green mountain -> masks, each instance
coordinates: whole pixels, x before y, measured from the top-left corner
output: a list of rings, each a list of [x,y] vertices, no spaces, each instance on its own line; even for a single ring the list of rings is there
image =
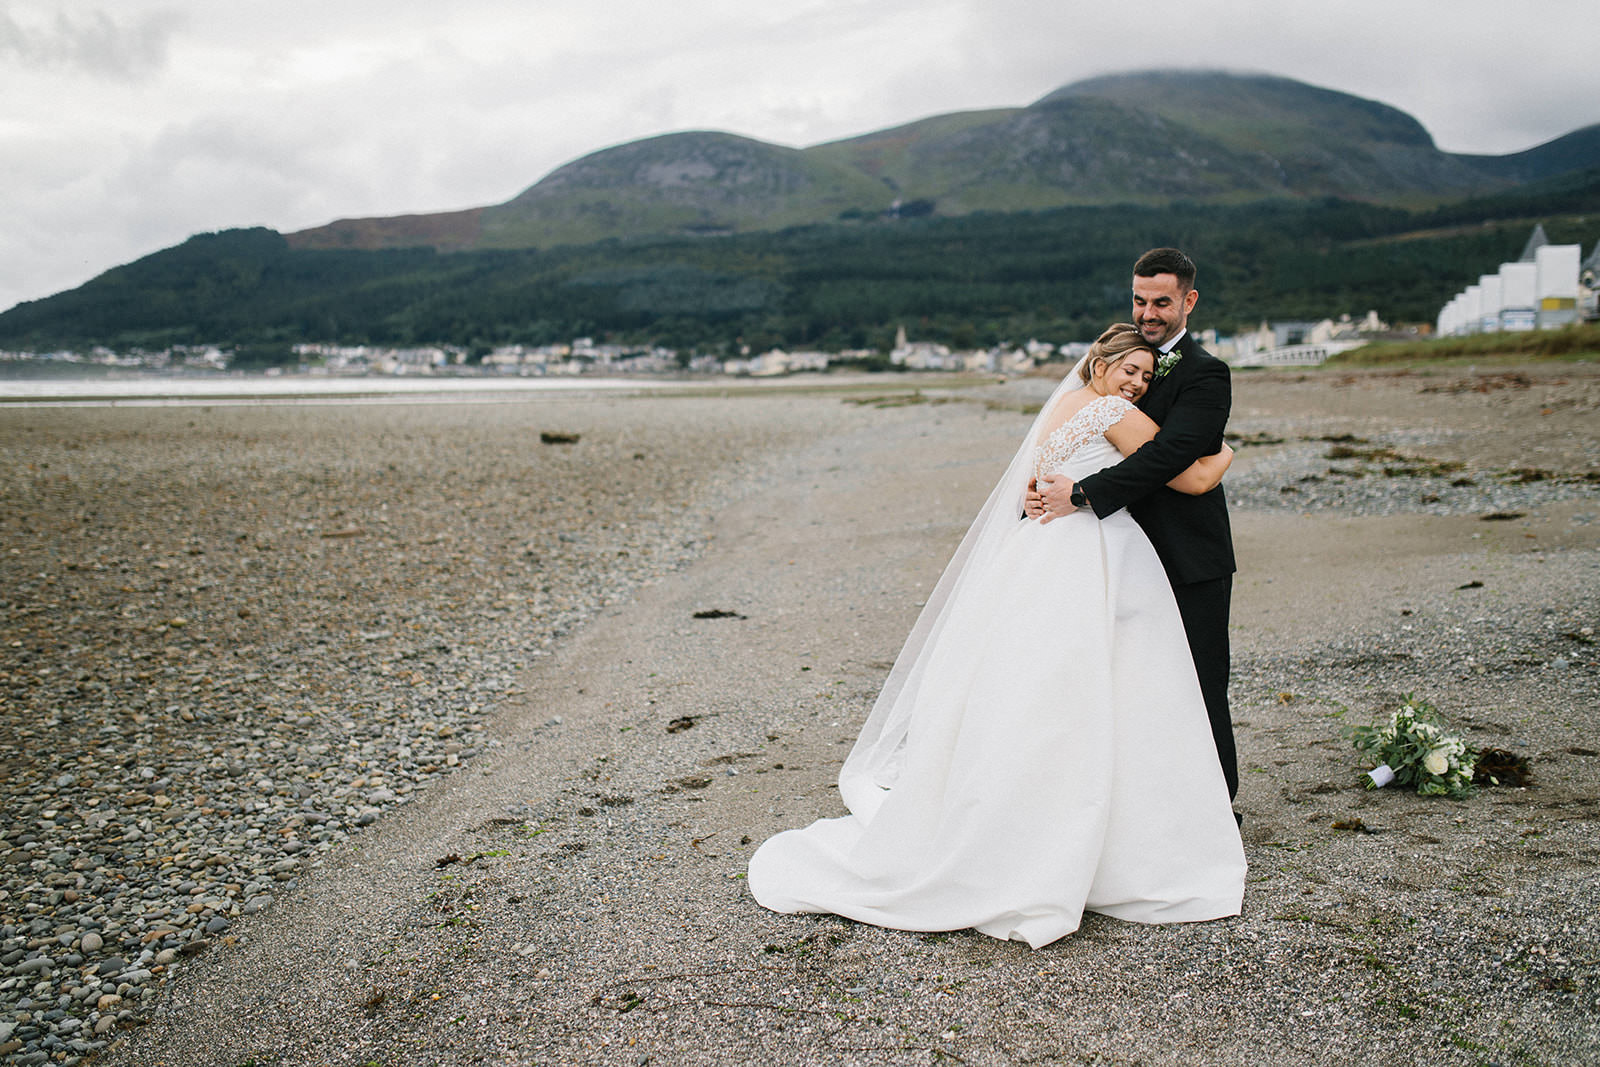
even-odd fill
[[[807,224],[883,200],[881,185],[864,173],[824,157],[728,134],[703,132],[664,135],[604,150],[563,166],[509,202],[483,210],[478,247],[514,248],[586,242],[607,237],[655,233],[713,236]]]
[[[287,236],[263,228],[207,234],[109,271],[76,289],[0,312],[0,348],[263,344],[284,355],[290,342],[535,344],[588,335],[723,353],[739,347],[886,347],[896,328],[962,346],[1039,338],[1087,338],[1126,311],[1126,269],[1143,249],[1178,244],[1201,263],[1199,324],[1228,330],[1271,319],[1376,311],[1389,320],[1430,321],[1450,294],[1519,253],[1535,221],[1557,242],[1593,245],[1600,206],[1600,126],[1584,128],[1528,151],[1496,158],[1441,153],[1416,121],[1389,106],[1277,77],[1160,72],[1093,79],[1060,89],[1028,107],[949,114],[799,151],[720,133],[681,133],[619,145],[566,164],[506,204],[450,213],[347,221]]]
[[[505,204],[445,214],[340,221],[288,236],[292,248],[393,248],[424,246],[447,251],[499,248],[545,248],[617,238],[719,236],[891,215],[957,217],[979,211],[1011,211],[1105,204],[1232,203],[1265,198],[1336,197],[1416,208],[1500,190],[1600,164],[1600,125],[1504,158],[1442,153],[1417,120],[1388,105],[1280,77],[1197,71],[1159,71],[1094,78],[1063,87],[1027,107],[955,113],[805,149],[786,148],[724,133],[692,132],[655,137],[599,151],[562,166]]]
[[[296,341],[385,344],[455,343],[482,352],[499,343],[539,344],[585,336],[726,354],[740,347],[887,348],[896,329],[963,347],[1039,338],[1084,340],[1127,313],[1127,271],[1141,250],[1164,243],[1186,248],[1201,266],[1196,325],[1230,331],[1268,319],[1301,319],[1373,309],[1390,321],[1430,321],[1450,295],[1519,253],[1536,221],[1554,242],[1592,245],[1600,235],[1599,168],[1421,211],[1328,198],[1268,199],[1240,203],[1065,207],[1031,212],[977,212],[958,217],[891,218],[736,234],[716,239],[676,236],[532,249],[443,252],[423,247],[372,250],[296,248],[285,236],[263,228],[206,234],[107,272],[82,287],[0,313],[0,348],[36,350],[205,344],[267,346],[284,358]]]
[[[1571,172],[1594,167],[1600,156],[1600,124],[1594,124],[1522,152],[1499,157],[1465,156],[1460,158],[1470,160],[1480,170],[1517,182],[1537,182]]]

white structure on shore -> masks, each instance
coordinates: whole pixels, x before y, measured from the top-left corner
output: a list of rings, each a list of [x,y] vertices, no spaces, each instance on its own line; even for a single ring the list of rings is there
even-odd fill
[[[1551,245],[1541,226],[1536,226],[1517,263],[1502,263],[1497,273],[1481,275],[1477,284],[1468,286],[1441,309],[1435,322],[1438,337],[1555,328],[1594,316],[1596,274],[1600,272],[1600,241],[1587,261],[1582,261],[1579,244]],[[1594,263],[1585,280],[1584,266]]]
[[[1548,245],[1539,249],[1536,254],[1538,298],[1538,324],[1541,329],[1564,325],[1577,321],[1578,287],[1581,259],[1580,246],[1575,244],[1565,245]]]
[[[1587,320],[1600,319],[1600,241],[1597,241],[1589,257],[1581,264],[1579,279],[1579,312]]]
[[[1337,320],[1262,322],[1257,329],[1224,339],[1202,337],[1202,341],[1216,356],[1237,367],[1296,366],[1319,365],[1333,355],[1365,344],[1373,336],[1389,329],[1373,309],[1358,322],[1346,313]]]
[[[1538,292],[1537,266],[1533,261],[1502,264],[1499,274],[1501,282],[1501,306],[1499,328],[1503,331],[1523,331],[1535,329],[1537,322]]]

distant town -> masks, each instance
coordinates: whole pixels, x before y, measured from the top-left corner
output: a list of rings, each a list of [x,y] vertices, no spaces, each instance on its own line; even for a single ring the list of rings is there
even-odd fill
[[[884,367],[896,370],[996,374],[1020,373],[1049,362],[1073,362],[1090,347],[1087,339],[1062,343],[1032,339],[1022,344],[958,351],[938,342],[910,340],[902,327],[888,356],[876,349],[837,352],[770,350],[727,358],[682,354],[668,347],[600,343],[587,337],[546,345],[504,345],[476,355],[464,347],[444,344],[407,347],[302,343],[291,346],[296,363],[265,368],[266,375],[303,374],[313,376],[572,376],[713,375],[769,377],[847,367]],[[1236,365],[1317,364],[1336,353],[1382,337],[1415,339],[1418,329],[1393,331],[1371,311],[1358,320],[1348,315],[1314,322],[1263,322],[1256,330],[1231,336],[1203,330],[1198,336],[1211,352]],[[157,350],[116,351],[100,345],[83,352],[0,352],[0,362],[59,363],[64,373],[72,365],[138,372],[239,373],[232,349],[219,345],[177,345]]]
[[[984,349],[954,350],[941,343],[911,339],[902,326],[887,356],[875,348],[840,352],[744,349],[734,358],[682,353],[668,347],[600,343],[589,337],[542,345],[505,345],[486,351],[445,344],[404,347],[302,343],[290,347],[296,363],[265,368],[265,375],[359,376],[613,376],[685,375],[771,377],[843,367],[953,373],[1015,374],[1049,363],[1074,361],[1088,349],[1090,340],[1059,342],[1036,339]],[[1316,365],[1339,353],[1373,341],[1547,329],[1600,318],[1600,241],[1585,260],[1578,245],[1551,245],[1541,226],[1536,226],[1517,262],[1502,264],[1496,275],[1484,275],[1442,308],[1435,324],[1393,328],[1371,310],[1358,319],[1349,314],[1313,321],[1264,321],[1254,330],[1223,336],[1212,330],[1198,331],[1199,340],[1215,355],[1236,367]],[[174,346],[157,350],[119,352],[99,345],[85,352],[0,352],[0,364],[28,361],[35,371],[51,363],[122,370],[173,373],[242,373],[233,350],[220,345]]]

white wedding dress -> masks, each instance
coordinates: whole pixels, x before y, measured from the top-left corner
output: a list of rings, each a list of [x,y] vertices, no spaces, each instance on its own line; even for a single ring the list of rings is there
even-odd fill
[[[1246,863],[1182,625],[1163,567],[1139,526],[1123,511],[1101,520],[1083,511],[1045,523],[1017,518],[1027,473],[1064,473],[1077,480],[1122,458],[1104,435],[1133,405],[1117,395],[1095,398],[1041,443],[1035,443],[1049,406],[956,557],[908,642],[840,776],[841,795],[851,814],[775,835],[759,848],[749,863],[748,884],[757,902],[777,912],[828,912],[884,927],[925,931],[966,929],[1043,946],[1078,929],[1084,909],[1144,923],[1199,921],[1239,914]]]

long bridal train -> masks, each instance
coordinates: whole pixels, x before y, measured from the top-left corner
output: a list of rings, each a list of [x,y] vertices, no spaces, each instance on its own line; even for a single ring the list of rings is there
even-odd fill
[[[828,912],[890,928],[932,931],[970,928],[1040,947],[1076,930],[1085,910],[1145,923],[1201,921],[1239,913],[1246,862],[1172,591],[1152,546],[1126,512],[1101,520],[1083,511],[1045,524],[1015,518],[1035,450],[1026,444],[1024,462],[1014,462],[930,600],[840,776],[841,795],[851,814],[778,834],[756,850],[747,878],[757,902],[779,912]],[[1119,396],[1093,399],[1063,427],[1076,447],[1053,468],[1077,479],[1120,458],[1103,431],[1132,406]]]

